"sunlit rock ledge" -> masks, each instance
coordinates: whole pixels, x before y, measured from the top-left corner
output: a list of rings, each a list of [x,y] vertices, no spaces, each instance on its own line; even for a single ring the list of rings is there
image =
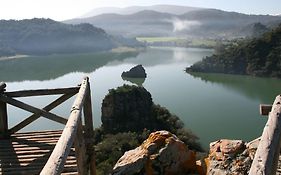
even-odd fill
[[[113,175],[120,175],[124,174],[128,175],[139,174],[154,175],[152,174],[175,175],[195,174],[230,175],[234,174],[237,175],[241,175],[248,174],[252,162],[259,142],[259,138],[248,143],[241,140],[231,140],[223,139],[210,143],[210,149],[207,157],[202,157],[198,159],[198,152],[188,149],[188,145],[186,145],[174,135],[167,131],[162,130],[151,133],[147,139],[138,147],[125,153],[118,161],[113,168]]]

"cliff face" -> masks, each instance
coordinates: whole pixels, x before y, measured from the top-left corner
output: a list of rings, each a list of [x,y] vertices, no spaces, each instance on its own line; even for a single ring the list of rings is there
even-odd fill
[[[111,90],[109,94],[104,98],[102,105],[102,127],[107,131],[111,132],[134,131],[140,131],[146,128],[152,128],[153,121],[156,119],[152,115],[152,107],[153,103],[152,100],[151,95],[147,90],[142,87],[130,86],[125,85],[125,86],[119,88],[115,90]]]

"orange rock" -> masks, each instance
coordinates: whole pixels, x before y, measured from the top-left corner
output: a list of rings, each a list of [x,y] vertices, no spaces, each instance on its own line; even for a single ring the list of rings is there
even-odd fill
[[[126,152],[118,161],[114,167],[112,175],[126,174],[127,175],[139,173],[143,172],[148,175],[158,174],[169,175],[178,175],[190,173],[197,173],[198,167],[196,164],[196,153],[188,149],[188,147],[174,135],[167,131],[156,131],[158,132],[151,133],[147,140],[144,141],[142,145],[133,150]]]

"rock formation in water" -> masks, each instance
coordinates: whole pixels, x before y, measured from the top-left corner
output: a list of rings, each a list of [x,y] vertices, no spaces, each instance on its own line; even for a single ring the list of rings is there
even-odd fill
[[[129,70],[130,71],[123,72],[121,76],[123,77],[134,78],[146,78],[147,76],[147,75],[143,66],[142,65],[138,65],[134,67]]]
[[[152,100],[151,95],[145,88],[141,87],[131,86],[125,85],[114,90],[111,90],[108,95],[104,99],[102,105],[102,126],[106,131],[116,133],[114,132],[135,131],[139,131],[145,128],[151,128],[153,123],[154,119],[152,115],[152,107],[153,103]]]
[[[151,133],[147,140],[144,141],[140,146],[133,150],[127,151],[118,161],[114,167],[112,175],[120,175],[127,174],[125,175],[142,174],[148,174],[146,175],[155,174],[159,174],[166,175],[171,174],[180,175],[184,175],[188,173],[197,173],[196,159],[195,152],[188,149],[188,147],[174,135],[169,132],[165,131],[156,131],[158,132]]]

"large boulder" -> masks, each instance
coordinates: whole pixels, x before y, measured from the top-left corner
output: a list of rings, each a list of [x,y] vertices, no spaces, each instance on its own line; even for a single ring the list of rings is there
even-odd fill
[[[130,71],[123,72],[121,76],[123,77],[134,78],[146,78],[147,76],[147,75],[143,66],[142,65],[138,65],[134,67],[129,70]]]
[[[167,131],[157,131],[149,135],[148,139],[143,142],[140,146],[133,150],[127,151],[118,161],[115,165],[113,171],[112,175],[122,175],[145,174],[151,174],[174,175],[184,175],[190,173],[197,173],[196,156],[194,151],[189,150],[187,146],[174,135]]]
[[[104,98],[102,105],[102,114],[101,118],[102,122],[102,126],[105,131],[113,133],[118,132],[137,131],[141,131],[145,128],[153,128],[156,118],[152,114],[152,106],[153,104],[151,95],[145,88],[141,87],[124,85],[115,89],[110,90],[109,94]]]

